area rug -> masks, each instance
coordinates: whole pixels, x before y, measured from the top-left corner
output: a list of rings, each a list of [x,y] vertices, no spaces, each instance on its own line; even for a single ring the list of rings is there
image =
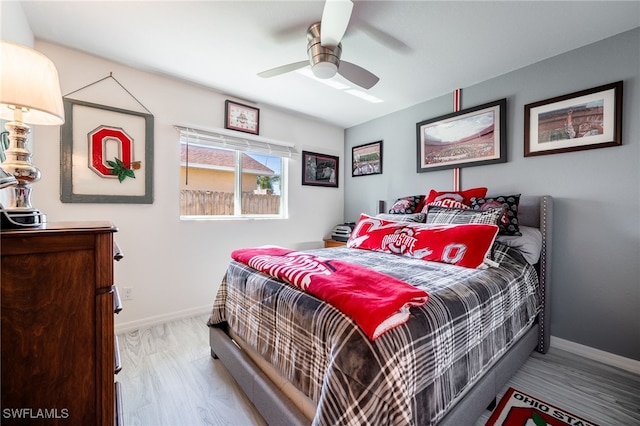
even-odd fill
[[[485,426],[564,426],[568,425],[573,426],[597,426],[597,424],[586,420],[565,410],[514,389],[509,388],[503,397],[487,422]]]

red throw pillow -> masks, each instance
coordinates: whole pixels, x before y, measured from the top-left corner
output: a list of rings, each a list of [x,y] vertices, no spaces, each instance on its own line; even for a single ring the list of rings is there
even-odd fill
[[[382,252],[472,268],[477,268],[483,265],[498,232],[498,226],[489,224],[435,225],[426,226],[414,223],[388,221],[362,214],[347,243],[348,247]]]
[[[424,205],[420,213],[428,213],[429,207],[432,206],[457,209],[471,209],[471,207],[467,205],[462,202],[449,198],[445,198],[440,200],[434,201]]]
[[[453,200],[461,203],[467,206],[471,206],[471,198],[482,198],[486,196],[487,188],[483,187],[479,187],[461,191],[450,191],[442,192],[431,190],[424,202],[425,205],[438,201],[449,200]],[[452,206],[441,204],[437,204],[439,205],[448,207],[452,207]],[[483,194],[485,195],[478,195]]]

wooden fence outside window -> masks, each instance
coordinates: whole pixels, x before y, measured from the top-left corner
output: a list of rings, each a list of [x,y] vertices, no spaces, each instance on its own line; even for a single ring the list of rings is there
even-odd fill
[[[199,190],[181,190],[180,199],[180,215],[234,215],[234,193]],[[241,197],[242,203],[242,214],[255,215],[266,214],[271,215],[280,213],[280,196],[273,194],[256,194],[252,192],[243,192]]]

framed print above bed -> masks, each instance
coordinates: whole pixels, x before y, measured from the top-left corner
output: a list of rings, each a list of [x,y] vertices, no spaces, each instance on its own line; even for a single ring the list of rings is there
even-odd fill
[[[303,151],[302,154],[303,161],[302,180],[302,185],[333,187],[338,188],[339,157],[311,152]]]
[[[524,153],[525,157],[606,147],[621,145],[622,119],[622,103],[623,81],[613,83],[541,101],[525,105],[524,116]]]
[[[506,98],[416,123],[417,141],[417,173],[506,162]]]
[[[378,174],[382,174],[382,152],[383,140],[375,142],[352,147],[352,176],[360,176]]]

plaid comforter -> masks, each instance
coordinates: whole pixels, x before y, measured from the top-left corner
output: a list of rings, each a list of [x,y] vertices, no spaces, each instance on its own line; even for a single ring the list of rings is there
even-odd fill
[[[275,280],[235,261],[231,262],[217,294],[208,324],[214,326],[226,323],[247,343],[272,364],[301,391],[318,404],[313,423],[317,425],[431,425],[437,423],[466,388],[477,380],[532,324],[538,311],[538,279],[535,271],[516,250],[495,242],[494,258],[501,267],[478,270],[363,250],[344,248],[319,249],[308,252],[330,259],[338,259],[359,264],[401,279],[426,291],[431,297],[425,306],[411,309],[411,319],[404,325],[389,331],[372,343],[352,320],[328,304],[287,284]]]

